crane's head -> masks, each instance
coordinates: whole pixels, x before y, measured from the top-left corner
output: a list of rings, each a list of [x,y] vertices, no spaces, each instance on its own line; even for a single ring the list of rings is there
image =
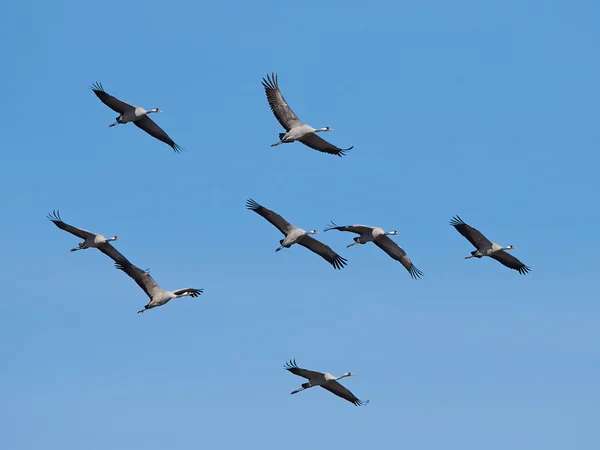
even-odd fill
[[[161,112],[163,111],[157,108],[155,108],[147,112],[150,113],[156,113]]]
[[[344,377],[356,376],[357,375],[349,372],[346,372],[344,375]]]
[[[505,247],[504,250],[512,250],[512,249],[516,248],[516,247],[512,245],[509,245]]]
[[[120,239],[116,236],[111,237],[113,238],[107,239],[110,241],[115,241]]]
[[[396,235],[400,233],[397,230],[393,230],[385,234],[392,235]]]
[[[318,234],[318,231],[316,230],[309,230],[311,231],[307,231],[306,234]]]
[[[325,132],[329,131],[333,131],[333,128],[328,127],[324,127],[318,130],[319,131]]]

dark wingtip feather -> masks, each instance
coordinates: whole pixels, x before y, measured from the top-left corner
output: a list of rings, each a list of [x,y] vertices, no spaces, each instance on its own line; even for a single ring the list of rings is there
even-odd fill
[[[295,369],[299,368],[296,363],[295,359],[294,359],[287,362],[284,365],[284,369],[288,370]]]
[[[347,265],[347,259],[344,258],[338,255],[336,257],[331,264],[332,264],[335,269],[341,269],[345,266]]]
[[[276,90],[279,88],[278,83],[278,75],[274,73],[270,74],[272,75],[267,74],[266,78],[267,79],[263,78],[262,85],[263,85],[265,89]]]
[[[114,264],[117,269],[125,271],[125,267],[129,264],[127,260],[124,259],[119,257],[115,262]]]
[[[251,210],[255,210],[259,208],[260,206],[257,202],[252,199],[247,199],[246,203],[246,207]]]
[[[371,401],[369,400],[360,400],[358,399],[352,402],[355,406],[362,406],[366,405]]]
[[[61,220],[59,213],[59,210],[53,210],[52,213],[47,214],[46,218],[47,217],[50,220],[55,223],[58,222],[62,222],[62,218]]]
[[[413,279],[419,279],[424,275],[422,271],[421,271],[413,265],[412,265],[409,271],[410,274]]]
[[[519,273],[523,275],[526,274],[531,271],[531,268],[525,265],[523,265],[517,269]]]
[[[465,225],[465,222],[457,215],[450,220],[450,225],[456,227],[460,225]]]
[[[95,82],[89,87],[95,92],[105,92],[105,91],[101,83],[99,82]]]
[[[179,154],[180,153],[183,151],[187,150],[174,142],[171,146],[174,151]]]
[[[329,224],[325,227],[324,231],[328,231],[330,230],[337,229],[341,228],[331,220],[330,219],[330,224]]]
[[[344,149],[340,149],[336,155],[340,157],[344,156],[346,153],[354,148],[354,146],[351,146],[351,147]]]

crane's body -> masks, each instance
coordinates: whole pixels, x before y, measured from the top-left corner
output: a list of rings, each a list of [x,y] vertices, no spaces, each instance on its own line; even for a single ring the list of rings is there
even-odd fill
[[[284,369],[298,376],[308,379],[308,382],[302,384],[300,388],[291,392],[292,395],[313,387],[319,386],[348,401],[356,406],[361,406],[369,403],[369,400],[363,401],[360,400],[350,391],[339,383],[337,381],[347,377],[356,376],[354,374],[347,372],[340,376],[335,376],[327,372],[323,373],[311,370],[299,368],[294,360],[291,360],[284,365]]]
[[[276,118],[286,131],[285,133],[279,133],[279,142],[270,145],[273,147],[283,144],[297,141],[301,142],[311,148],[326,153],[341,156],[354,147],[343,149],[330,143],[315,134],[315,133],[334,131],[329,127],[315,128],[302,122],[291,109],[285,100],[279,88],[277,75],[272,74],[262,81],[268,101],[272,111]]]
[[[279,241],[280,245],[275,251],[277,252],[284,248],[290,248],[293,244],[298,244],[312,251],[320,256],[328,262],[336,269],[342,269],[346,264],[346,260],[333,251],[330,247],[308,235],[319,233],[315,230],[308,231],[294,226],[277,213],[262,206],[253,200],[249,198],[246,203],[246,207],[260,215],[277,228],[285,237]]]
[[[153,137],[169,145],[177,154],[183,149],[173,141],[162,128],[159,127],[148,115],[152,113],[156,113],[163,112],[157,108],[149,110],[128,104],[105,92],[103,86],[99,83],[95,83],[91,88],[94,93],[103,103],[114,111],[120,114],[113,123],[108,126],[112,127],[118,124],[125,124],[131,122],[138,127]]]
[[[470,256],[466,256],[465,259],[476,258],[481,258],[485,256],[489,257],[498,261],[505,266],[515,270],[522,274],[527,274],[531,269],[515,257],[505,251],[515,249],[514,245],[502,246],[487,239],[481,232],[465,223],[459,216],[454,216],[449,223],[477,249],[472,251]]]
[[[360,235],[353,238],[354,242],[348,245],[347,248],[351,247],[358,244],[362,245],[367,243],[372,242],[386,253],[393,259],[401,263],[409,273],[413,279],[420,278],[423,274],[413,263],[402,248],[388,237],[388,235],[396,235],[400,233],[395,230],[388,232],[379,227],[374,227],[363,225],[353,225],[339,226],[332,222],[324,231],[336,230],[346,232],[350,232]]]

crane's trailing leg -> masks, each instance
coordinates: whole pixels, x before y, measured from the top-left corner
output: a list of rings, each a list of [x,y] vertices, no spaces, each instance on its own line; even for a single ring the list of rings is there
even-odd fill
[[[348,249],[350,247],[358,244],[359,243],[355,242],[353,243],[352,243],[348,245],[347,246]]]
[[[296,390],[292,392],[291,391],[291,395],[295,394],[311,387],[313,386],[309,383],[303,383],[301,388]]]
[[[72,252],[80,250],[82,250],[82,248],[80,247],[76,248],[72,248],[70,251]]]
[[[283,247],[283,240],[280,240],[280,245],[281,243],[280,247],[275,250],[276,252],[280,251]]]
[[[144,313],[148,308],[149,307],[145,306],[144,309],[138,311],[137,313]]]

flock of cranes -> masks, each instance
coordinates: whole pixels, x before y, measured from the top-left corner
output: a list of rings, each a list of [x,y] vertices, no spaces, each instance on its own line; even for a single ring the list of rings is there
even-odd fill
[[[113,260],[115,267],[133,279],[149,298],[148,303],[138,313],[163,305],[173,299],[187,296],[198,297],[204,290],[190,287],[169,291],[159,286],[147,270],[143,270],[133,264],[110,243],[118,240],[117,235],[110,238],[65,223],[56,209],[47,217],[59,228],[83,240],[71,252],[92,248],[96,248]],[[340,157],[354,147],[340,148],[319,137],[317,133],[332,131],[331,127],[314,128],[302,122],[287,104],[280,90],[277,75],[273,74],[263,78],[262,84],[272,113],[287,132],[279,134],[279,141],[271,145],[272,147],[297,141],[315,150]],[[245,207],[266,219],[284,235],[275,251],[289,248],[295,244],[302,246],[324,259],[335,269],[343,269],[347,264],[347,260],[321,241],[310,236],[319,233],[314,229],[307,231],[293,225],[277,213],[251,199],[247,199]],[[404,250],[389,237],[399,234],[397,230],[386,231],[379,227],[363,225],[349,225],[339,226],[332,221],[323,231],[335,230],[357,234],[347,248],[360,244],[373,243],[405,268],[413,279],[420,279],[424,274],[413,263]],[[174,142],[148,115],[162,111],[157,108],[147,110],[124,102],[107,93],[99,82],[90,87],[100,100],[119,115],[109,127],[130,122],[153,137],[167,144],[178,154],[183,148]],[[457,215],[449,223],[476,248],[464,259],[489,257],[522,274],[528,273],[531,269],[506,251],[515,249],[512,245],[502,246],[487,239],[481,232],[466,223]],[[360,400],[337,381],[355,375],[349,372],[337,377],[330,374],[299,368],[292,359],[284,367],[287,371],[309,380],[290,394],[294,394],[318,385],[357,406],[361,406],[370,402]]]

